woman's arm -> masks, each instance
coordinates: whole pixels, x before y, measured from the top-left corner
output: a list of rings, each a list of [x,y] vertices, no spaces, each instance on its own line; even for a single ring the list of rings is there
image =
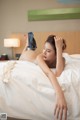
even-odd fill
[[[57,56],[56,61],[56,72],[55,73],[57,77],[61,74],[64,69],[65,64],[65,60],[62,56],[62,51],[63,53],[62,49],[63,43],[63,39],[58,37],[55,37],[55,41],[56,49],[56,55],[57,53],[56,58]]]
[[[57,101],[55,108],[55,112],[54,113],[57,119],[58,117],[59,119],[59,115],[61,119],[59,120],[62,120],[63,112],[64,114],[65,119],[64,120],[68,119],[67,118],[67,106],[65,98],[62,90],[54,74],[47,65],[43,59],[43,58],[42,54],[41,54],[37,56],[37,60],[36,58],[38,64],[44,72],[48,77],[53,86],[54,90],[55,88]]]

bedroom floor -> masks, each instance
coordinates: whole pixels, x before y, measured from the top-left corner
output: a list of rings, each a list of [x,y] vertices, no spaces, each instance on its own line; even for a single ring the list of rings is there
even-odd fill
[[[30,120],[28,119],[19,119],[8,117],[7,120]]]

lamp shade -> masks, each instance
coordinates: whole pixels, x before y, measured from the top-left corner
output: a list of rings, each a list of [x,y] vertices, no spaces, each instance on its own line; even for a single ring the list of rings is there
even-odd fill
[[[20,45],[20,40],[16,38],[6,38],[8,39],[4,39],[4,47],[19,47]]]

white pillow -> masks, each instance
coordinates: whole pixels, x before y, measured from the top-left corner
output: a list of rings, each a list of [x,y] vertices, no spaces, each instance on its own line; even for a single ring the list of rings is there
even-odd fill
[[[80,54],[72,54],[70,55],[72,58],[76,58],[80,59]]]

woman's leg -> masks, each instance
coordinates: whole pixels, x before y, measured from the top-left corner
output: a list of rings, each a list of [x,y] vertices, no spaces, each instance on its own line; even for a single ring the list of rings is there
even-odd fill
[[[37,49],[36,51],[37,46],[36,45],[36,41],[35,40],[32,32],[28,33],[28,38],[26,34],[25,38],[28,39],[26,41],[26,45],[21,55],[19,60],[25,60],[32,61],[32,62],[36,59],[37,53]]]

